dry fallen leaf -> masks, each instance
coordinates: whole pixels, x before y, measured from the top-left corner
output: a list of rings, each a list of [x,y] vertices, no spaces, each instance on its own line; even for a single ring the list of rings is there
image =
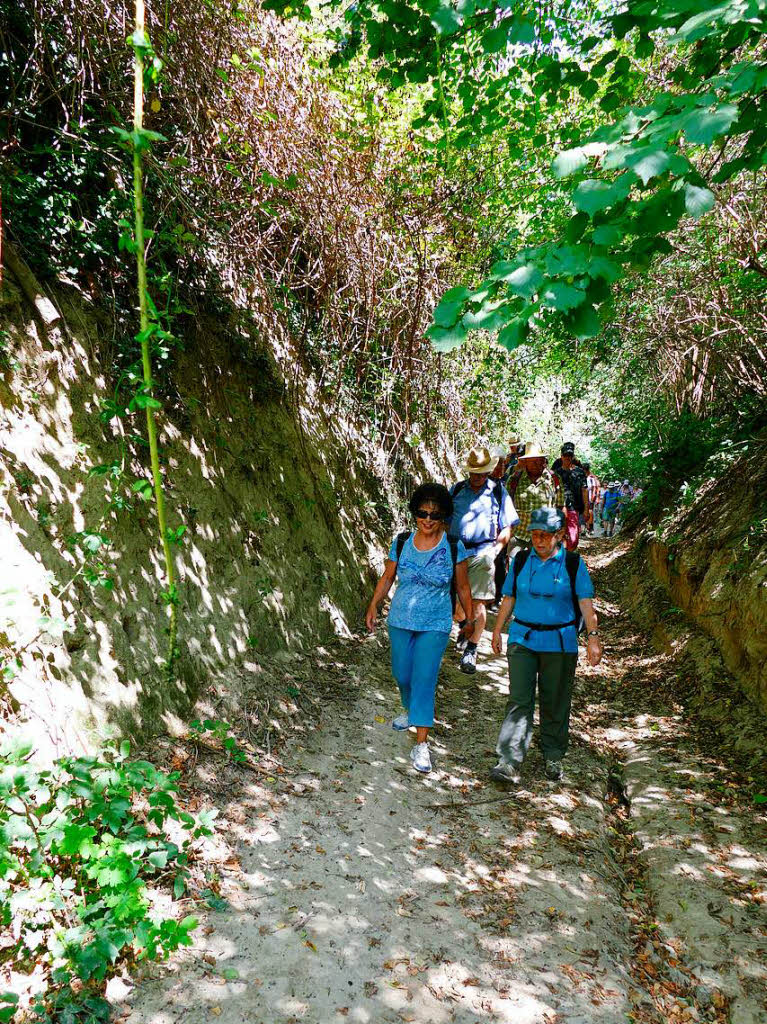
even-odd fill
[[[326,854],[326,850],[318,844],[315,848],[315,849],[318,854]]]
[[[213,1006],[211,1009],[211,1013],[216,1016],[220,1016],[222,1012],[222,1008],[219,1006]]]
[[[386,718],[383,716],[379,715],[375,715],[375,721],[378,723],[383,724],[386,722]]]
[[[207,953],[203,955],[203,960],[207,963],[211,965],[216,965],[216,959],[214,955]]]
[[[305,945],[309,948],[316,953],[317,952],[317,948],[315,944],[310,940],[306,939],[308,940],[305,940]]]

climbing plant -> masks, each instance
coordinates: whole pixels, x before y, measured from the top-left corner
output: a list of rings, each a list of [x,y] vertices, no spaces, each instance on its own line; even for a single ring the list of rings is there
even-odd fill
[[[146,130],[143,125],[144,79],[146,73],[155,83],[163,64],[153,50],[145,29],[145,13],[144,0],[135,0],[135,30],[129,41],[134,53],[134,111],[133,130],[125,141],[130,141],[133,157],[133,173],[135,240],[140,327],[136,339],[141,348],[143,383],[135,392],[131,404],[132,409],[145,409],[153,486],[159,528],[165,563],[166,585],[163,597],[169,612],[168,649],[166,666],[168,675],[172,674],[176,654],[178,597],[171,544],[181,536],[167,526],[155,414],[162,406],[154,395],[150,344],[152,339],[167,334],[162,330],[147,284],[143,189],[143,153],[162,137],[158,133]]]

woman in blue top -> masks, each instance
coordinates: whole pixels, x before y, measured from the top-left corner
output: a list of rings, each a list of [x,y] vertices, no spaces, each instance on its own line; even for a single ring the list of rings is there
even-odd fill
[[[553,507],[542,507],[532,512],[530,526],[532,548],[517,576],[512,565],[503,587],[503,596],[492,638],[493,649],[497,655],[502,651],[501,633],[510,615],[514,615],[509,629],[507,653],[510,683],[509,703],[496,748],[499,760],[490,776],[500,781],[519,782],[521,765],[532,739],[536,684],[539,695],[540,741],[544,756],[546,776],[554,781],[562,777],[562,760],[568,747],[571,698],[578,653],[577,626],[578,610],[573,605],[573,593],[566,557],[578,559],[574,582],[575,595],[588,632],[588,658],[591,665],[598,665],[603,653],[593,601],[594,590],[585,563],[574,552],[567,555],[562,545],[564,526],[561,513]]]
[[[446,525],[453,513],[453,501],[447,489],[440,484],[426,483],[417,488],[408,505],[416,520],[416,530],[407,537],[398,556],[397,538],[392,542],[384,572],[377,584],[366,615],[367,629],[374,632],[379,606],[397,577],[398,582],[387,620],[390,639],[392,672],[398,685],[405,713],[394,719],[392,727],[403,731],[414,725],[416,729],[416,744],[410,753],[416,771],[428,772],[432,769],[427,737],[433,724],[436,683],[440,665],[451,631],[453,615],[451,584],[454,573],[457,592],[463,608],[468,610],[468,621],[463,628],[472,631],[475,621],[467,569],[468,554],[459,539],[452,549],[446,533]]]

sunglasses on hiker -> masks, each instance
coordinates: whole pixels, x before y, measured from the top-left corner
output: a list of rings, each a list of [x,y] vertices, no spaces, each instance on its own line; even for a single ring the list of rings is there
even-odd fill
[[[439,522],[444,520],[444,515],[440,512],[432,512],[420,509],[415,512],[416,519],[426,519]]]

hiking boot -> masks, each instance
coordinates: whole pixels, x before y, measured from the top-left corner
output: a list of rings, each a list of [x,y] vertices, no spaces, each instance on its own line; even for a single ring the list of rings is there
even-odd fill
[[[408,713],[403,713],[393,719],[392,723],[392,728],[398,731],[406,731],[410,726]]]
[[[422,742],[415,745],[411,750],[410,757],[414,768],[421,773],[429,773],[432,769],[431,757],[429,747],[427,742]]]
[[[490,770],[490,777],[496,781],[517,784],[521,781],[521,764],[516,762],[508,762],[501,760]]]
[[[557,781],[561,780],[563,773],[562,761],[550,760],[545,761],[545,772],[546,778],[553,781]]]
[[[464,652],[459,666],[461,671],[467,674],[473,674],[476,672],[477,650],[476,645],[468,643]]]

